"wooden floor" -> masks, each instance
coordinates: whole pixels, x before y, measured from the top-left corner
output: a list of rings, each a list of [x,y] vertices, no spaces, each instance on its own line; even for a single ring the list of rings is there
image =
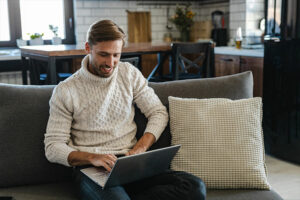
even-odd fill
[[[280,160],[280,159],[274,157],[268,156],[266,156],[266,162],[268,174],[268,180],[272,187],[274,191],[275,191],[285,200],[300,200],[300,165],[295,164]]]

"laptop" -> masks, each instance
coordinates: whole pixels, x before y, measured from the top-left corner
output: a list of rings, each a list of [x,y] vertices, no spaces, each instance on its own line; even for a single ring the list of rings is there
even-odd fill
[[[159,174],[163,172],[168,169],[172,160],[179,149],[181,145],[176,145],[168,147],[162,148],[142,153],[118,158],[110,173],[102,167],[90,167],[82,169],[81,168],[81,172],[87,176],[99,185],[104,189],[110,187],[121,185],[139,180]]]

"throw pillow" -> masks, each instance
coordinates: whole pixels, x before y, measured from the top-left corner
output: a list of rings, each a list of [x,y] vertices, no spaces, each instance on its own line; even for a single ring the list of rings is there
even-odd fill
[[[174,170],[187,171],[201,178],[206,184],[208,188],[221,189],[235,189],[242,188],[271,189],[267,179],[264,152],[263,136],[261,123],[262,121],[262,105],[261,98],[253,98],[237,100],[233,100],[221,98],[209,99],[200,99],[169,97],[170,124],[172,139],[171,144],[181,144],[182,146],[172,162],[171,167]]]

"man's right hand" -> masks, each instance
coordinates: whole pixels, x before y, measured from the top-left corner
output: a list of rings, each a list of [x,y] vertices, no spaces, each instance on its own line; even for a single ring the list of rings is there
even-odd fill
[[[97,166],[97,167],[101,166],[105,168],[106,170],[110,172],[114,165],[117,159],[117,157],[115,155],[111,154],[93,154],[93,155],[90,161],[93,166]]]
[[[94,165],[92,166],[99,167],[103,167],[108,171],[110,172],[115,163],[117,159],[117,158],[115,155],[111,154],[99,154],[84,152],[76,151],[74,151],[70,153],[68,157],[68,161],[71,166]]]

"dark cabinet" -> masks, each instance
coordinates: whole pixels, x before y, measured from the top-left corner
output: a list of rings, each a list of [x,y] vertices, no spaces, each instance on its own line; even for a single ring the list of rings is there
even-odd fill
[[[254,96],[258,96],[262,97],[263,79],[263,58],[259,57],[240,56],[230,55],[216,54],[215,57],[215,75],[216,77],[234,74],[246,71],[252,71],[254,80],[254,88],[253,92]]]
[[[266,151],[275,156],[300,164],[300,40],[288,40],[280,42],[272,41],[265,41],[264,77],[263,118],[263,126],[264,130]]]
[[[239,56],[225,55],[221,55],[217,54],[216,56],[215,54],[215,77],[228,75],[239,73],[240,69],[240,58]]]

